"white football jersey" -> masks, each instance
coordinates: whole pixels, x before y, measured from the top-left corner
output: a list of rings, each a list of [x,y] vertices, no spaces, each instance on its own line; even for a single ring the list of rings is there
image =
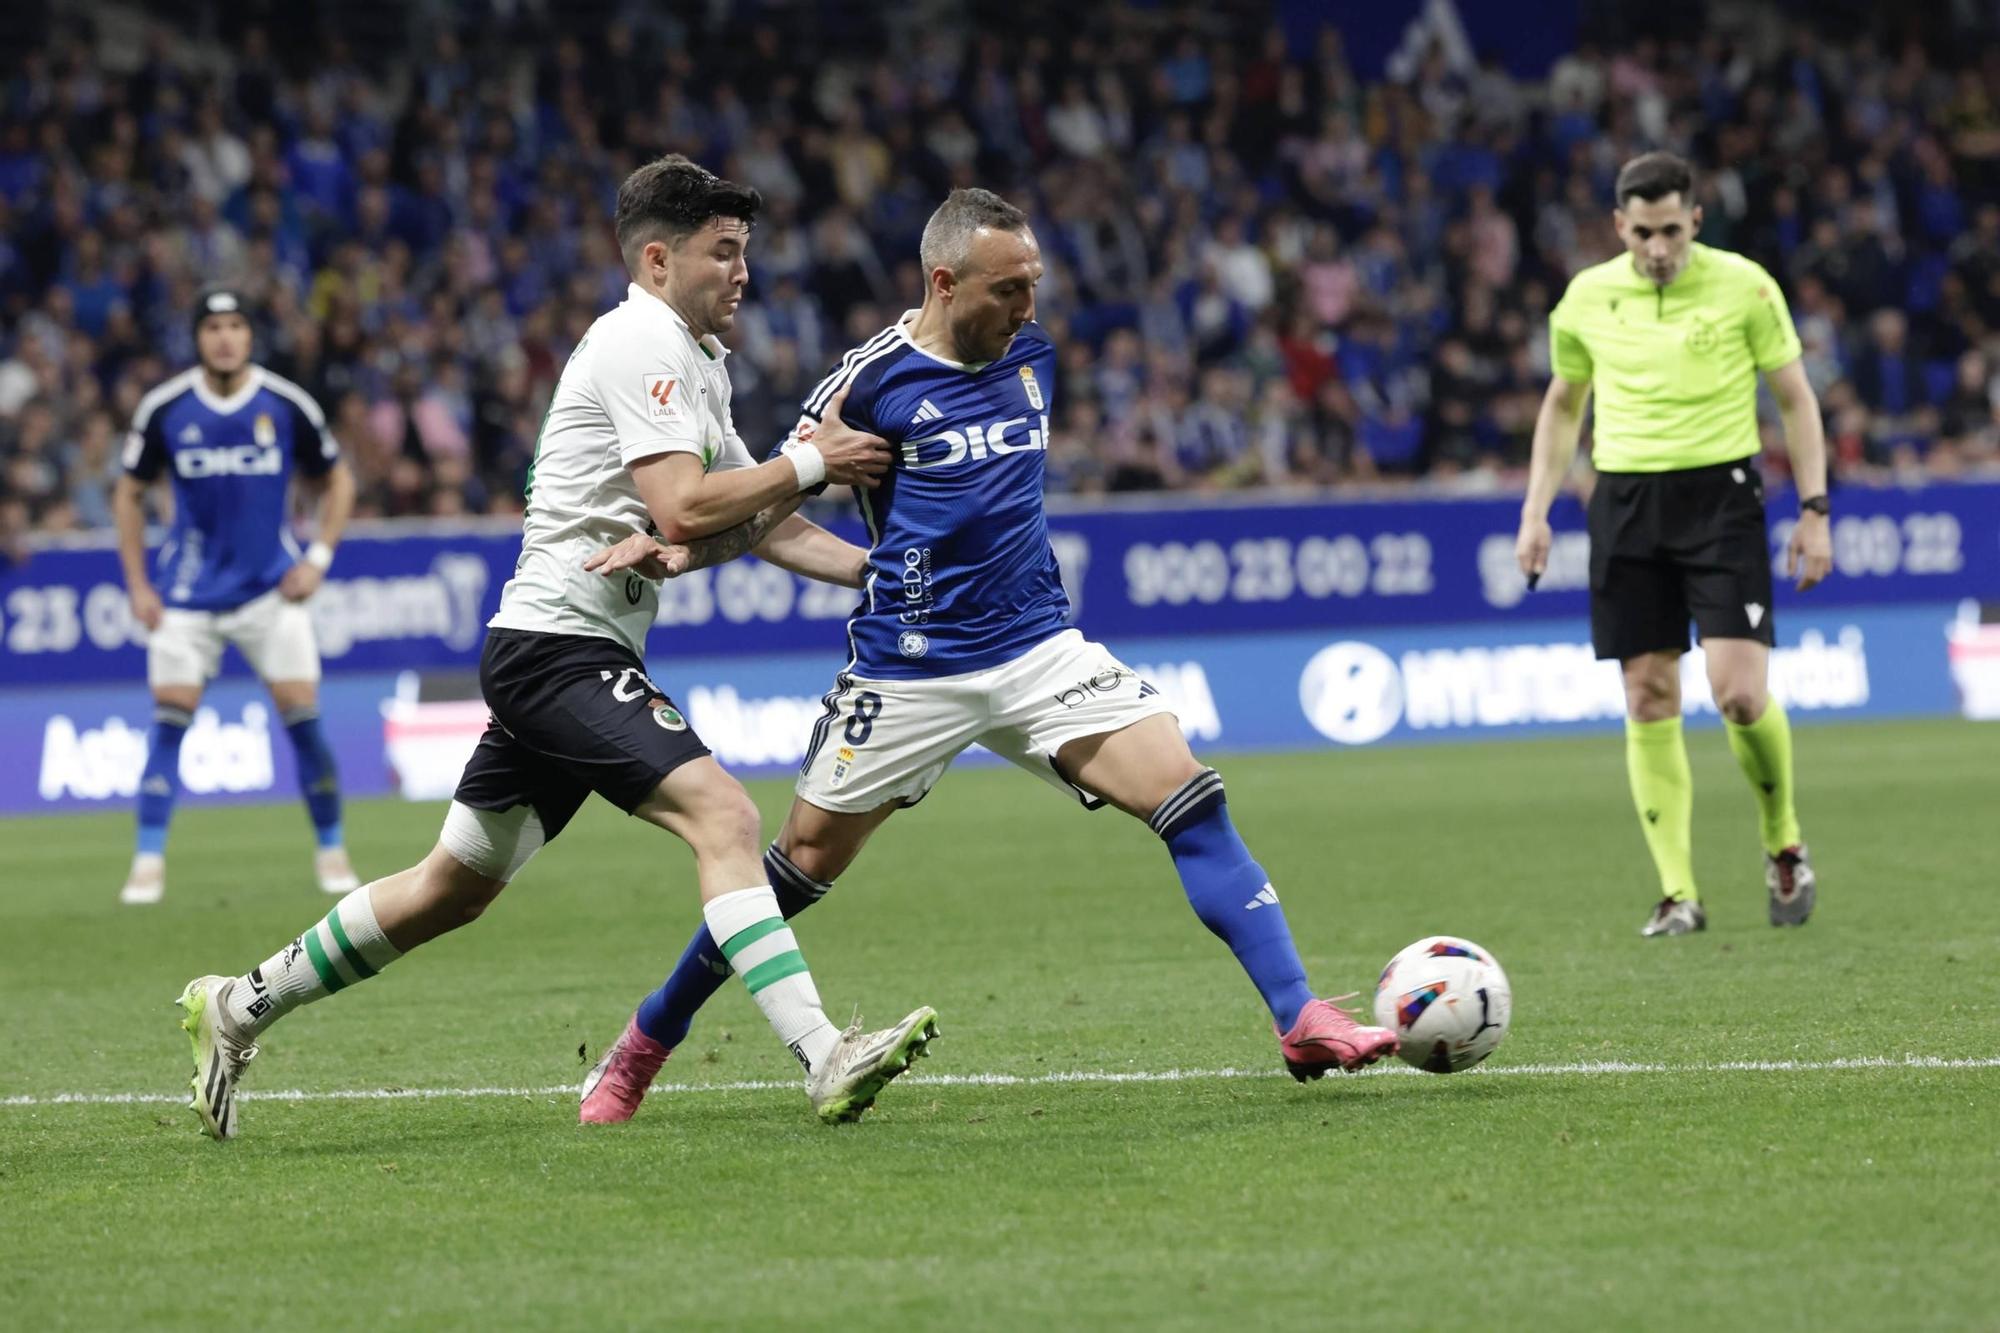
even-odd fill
[[[628,466],[646,458],[673,451],[696,454],[707,471],[753,466],[755,461],[732,425],[726,351],[712,335],[698,340],[667,303],[632,284],[624,302],[595,321],[569,358],[548,407],[530,471],[522,547],[514,577],[506,584],[491,627],[614,638],[643,657],[645,636],[656,615],[656,585],[637,575],[605,577],[581,568],[586,557],[635,533],[654,529]]]

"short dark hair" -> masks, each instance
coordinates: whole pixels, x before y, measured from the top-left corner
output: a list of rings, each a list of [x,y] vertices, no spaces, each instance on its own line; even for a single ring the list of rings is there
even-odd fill
[[[981,227],[1010,232],[1027,231],[1028,220],[1024,212],[993,192],[978,188],[956,188],[927,221],[920,243],[920,261],[927,275],[941,266],[957,274],[966,264],[973,234]]]
[[[1693,203],[1693,169],[1686,160],[1670,152],[1654,150],[1629,160],[1619,171],[1615,188],[1616,206],[1622,209],[1630,198],[1636,197],[1649,202],[1656,202],[1670,194],[1679,193],[1684,203]]]
[[[752,187],[720,178],[681,154],[669,154],[635,169],[620,186],[616,202],[615,227],[619,248],[629,271],[637,271],[639,253],[647,243],[658,240],[672,245],[706,226],[714,218],[734,218],[752,226],[763,202],[760,193]]]

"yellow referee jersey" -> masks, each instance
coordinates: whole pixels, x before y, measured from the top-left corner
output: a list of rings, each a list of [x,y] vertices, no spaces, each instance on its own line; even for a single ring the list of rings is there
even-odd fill
[[[1695,243],[1686,267],[1668,286],[1658,287],[1624,254],[1575,274],[1550,317],[1552,369],[1561,380],[1593,384],[1595,411],[1593,462],[1601,472],[1659,472],[1700,467],[1739,459],[1760,452],[1755,406],[1757,373],[1778,369],[1801,356],[1801,346],[1780,287],[1760,265],[1743,256]]]

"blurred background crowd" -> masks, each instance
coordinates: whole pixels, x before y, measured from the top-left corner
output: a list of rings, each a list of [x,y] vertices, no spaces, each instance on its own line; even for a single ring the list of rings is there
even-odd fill
[[[516,510],[542,410],[571,346],[626,289],[608,220],[617,184],[630,167],[672,149],[761,189],[768,204],[751,246],[752,292],[732,338],[738,427],[760,454],[789,428],[799,401],[841,354],[921,299],[916,240],[931,209],[952,185],[985,184],[1029,210],[1048,261],[1039,314],[1064,347],[1049,483],[1057,491],[1389,485],[1488,491],[1519,483],[1547,370],[1546,313],[1573,271],[1616,254],[1609,189],[1621,161],[1656,146],[1696,161],[1705,241],[1755,256],[1788,293],[1843,481],[1992,469],[2000,452],[2000,56],[1993,4],[1584,6],[1567,53],[1534,69],[1481,48],[1448,0],[1430,0],[1376,70],[1360,68],[1329,4],[1011,4],[998,24],[988,5],[447,3],[266,6],[190,0],[151,7],[10,5],[0,41],[0,532],[104,528],[124,427],[142,392],[193,361],[188,308],[201,283],[226,278],[256,301],[260,359],[317,395],[357,471],[364,517]],[[1766,461],[1784,468],[1773,415]]]

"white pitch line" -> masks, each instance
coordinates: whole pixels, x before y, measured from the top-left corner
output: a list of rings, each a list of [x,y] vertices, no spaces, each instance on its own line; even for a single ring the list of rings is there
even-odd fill
[[[1677,1064],[1619,1061],[1483,1066],[1462,1077],[1545,1077],[1613,1075],[1776,1073],[1814,1073],[1876,1069],[1959,1070],[2000,1069],[2000,1056],[1960,1058],[1908,1055],[1900,1057],[1858,1057],[1816,1061],[1784,1060]],[[940,1087],[1027,1087],[1078,1084],[1151,1084],[1210,1080],[1279,1078],[1284,1070],[1226,1068],[1203,1070],[1127,1071],[1065,1071],[1040,1075],[978,1074],[910,1075],[903,1084]],[[535,1087],[406,1088],[244,1091],[239,1100],[293,1102],[510,1098],[575,1096],[577,1083]],[[185,1093],[123,1092],[0,1096],[0,1107],[41,1107],[76,1105],[184,1104]],[[653,1094],[685,1094],[799,1090],[800,1081],[747,1080],[721,1083],[666,1083],[654,1085]],[[1399,1064],[1366,1070],[1358,1077],[1417,1076],[1422,1072]]]

